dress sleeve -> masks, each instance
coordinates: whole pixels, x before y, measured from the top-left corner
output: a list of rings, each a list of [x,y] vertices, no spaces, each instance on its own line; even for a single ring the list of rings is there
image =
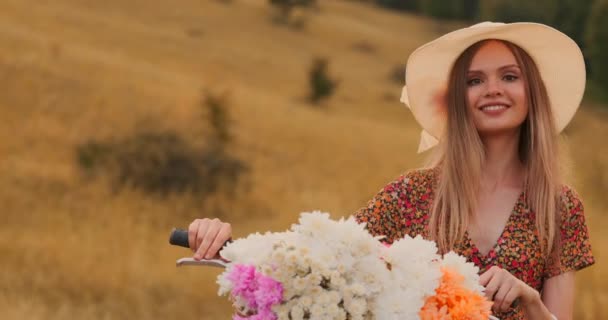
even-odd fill
[[[545,278],[549,278],[570,271],[577,271],[596,263],[592,253],[588,230],[585,220],[583,204],[577,193],[569,187],[565,186],[562,193],[563,205],[561,216],[560,235],[559,263],[555,261],[557,257],[549,259],[545,273]]]
[[[409,171],[384,187],[363,207],[353,214],[358,223],[365,223],[368,231],[375,236],[385,236],[384,242],[391,244],[407,235],[414,237],[418,235],[426,236],[426,232],[432,195],[436,181],[436,168],[426,168]]]
[[[393,181],[384,187],[363,207],[356,211],[353,215],[357,223],[366,223],[366,229],[374,236],[384,236],[383,242],[391,243],[396,240],[402,238],[404,234],[402,219],[402,206],[409,202],[407,198],[407,184],[409,179],[404,175]]]

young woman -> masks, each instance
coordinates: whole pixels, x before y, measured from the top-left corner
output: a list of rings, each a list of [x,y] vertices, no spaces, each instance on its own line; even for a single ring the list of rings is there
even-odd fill
[[[486,295],[494,301],[493,309],[496,316],[503,320],[528,319],[572,319],[574,299],[574,272],[594,263],[581,201],[575,191],[564,184],[560,177],[558,134],[569,122],[581,101],[585,84],[585,67],[580,49],[569,37],[545,25],[530,23],[483,23],[452,32],[417,49],[408,59],[406,81],[402,98],[423,128],[420,151],[436,145],[434,161],[425,169],[411,171],[385,186],[367,205],[354,214],[373,235],[382,235],[389,244],[405,235],[419,235],[435,240],[443,253],[452,250],[466,257],[481,269],[480,283],[486,288]],[[230,236],[230,225],[217,220],[194,220],[189,229],[190,246],[195,252],[195,258],[213,257]]]

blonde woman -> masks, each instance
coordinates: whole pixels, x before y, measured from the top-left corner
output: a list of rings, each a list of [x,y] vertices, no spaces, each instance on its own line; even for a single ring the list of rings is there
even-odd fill
[[[419,236],[435,240],[442,252],[454,251],[465,256],[480,268],[480,282],[486,289],[486,295],[494,301],[493,313],[502,320],[531,319],[572,319],[574,300],[574,272],[594,263],[581,201],[576,192],[561,181],[559,160],[558,135],[572,117],[581,101],[585,85],[585,67],[580,49],[569,37],[545,25],[530,23],[503,24],[486,22],[449,33],[417,49],[408,59],[406,81],[401,100],[407,105],[423,128],[419,152],[435,146],[434,159],[428,168],[408,172],[386,186],[365,206],[354,215],[373,235],[382,235],[389,244],[406,235]],[[189,227],[189,241],[197,259],[213,257],[230,236],[230,225],[219,220],[197,219]]]

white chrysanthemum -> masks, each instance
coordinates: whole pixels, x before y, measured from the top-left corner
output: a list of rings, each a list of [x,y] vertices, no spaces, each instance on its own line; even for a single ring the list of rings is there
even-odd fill
[[[227,275],[232,271],[233,267],[234,266],[230,264],[223,273],[218,276],[216,282],[217,283],[219,287],[218,291],[218,295],[222,296],[228,293],[232,290],[233,286],[232,282],[231,281],[227,279]]]
[[[299,224],[292,225],[291,230],[297,233],[313,237],[324,237],[329,234],[335,222],[330,219],[328,213],[318,211],[314,211],[309,213],[302,213],[299,219]]]
[[[449,268],[464,276],[465,280],[463,285],[468,289],[483,294],[484,287],[479,284],[479,268],[472,263],[466,261],[465,257],[459,255],[452,251],[444,255],[441,261],[441,266]]]
[[[358,224],[353,217],[336,221],[330,219],[329,214],[316,211],[311,213],[302,213],[300,220],[300,224],[292,225],[292,231],[299,234],[317,241],[330,248],[334,253],[342,256],[351,258],[371,254],[377,254],[379,243],[376,238],[372,236],[365,230],[364,225]],[[342,262],[348,266],[352,263]]]
[[[299,305],[303,308],[307,308],[307,309],[311,307],[313,303],[313,297],[309,296],[303,296],[298,299],[298,305]]]
[[[303,320],[304,318],[304,310],[301,306],[296,304],[291,308],[290,315],[291,316],[290,319],[295,320]]]
[[[387,268],[385,263],[376,256],[372,256],[370,255],[359,259],[358,263],[354,267],[354,269],[351,275],[355,279],[360,283],[365,290],[366,291],[362,294],[357,295],[372,295],[380,292],[383,288],[383,286],[391,281],[391,273]]]
[[[373,312],[376,320],[410,320],[419,319],[418,313],[424,304],[424,300],[415,288],[408,290],[402,290],[396,286],[384,291],[378,296],[373,307]]]
[[[422,296],[429,295],[433,295],[435,290],[439,284],[441,276],[440,265],[440,258],[437,252],[437,248],[435,243],[431,241],[425,240],[420,236],[413,238],[408,236],[397,241],[389,248],[384,251],[383,259],[391,265],[391,273],[392,283],[396,283],[400,284],[402,289],[415,288]]]
[[[409,263],[416,262],[426,262],[440,259],[440,257],[437,253],[437,247],[435,242],[423,239],[419,234],[414,239],[407,234],[405,237],[394,242],[386,251],[387,257],[392,259],[392,260]]]
[[[363,315],[367,312],[368,308],[367,300],[362,298],[355,298],[347,302],[344,302],[344,306],[346,310],[351,316],[352,317],[363,317]]]
[[[268,260],[273,251],[273,246],[280,241],[289,241],[297,236],[291,232],[274,233],[268,232],[264,234],[256,233],[252,234],[245,238],[235,240],[234,242],[228,244],[225,248],[220,251],[221,257],[234,263],[236,263],[259,265]]]
[[[325,310],[324,305],[323,305],[319,303],[316,303],[312,305],[310,309],[311,317],[313,319],[321,319],[325,314]]]
[[[378,240],[383,237],[374,237],[366,230],[364,224],[359,224],[352,216],[347,219],[341,219],[336,226],[336,240],[342,243],[353,256],[357,257],[369,255],[373,255],[377,256],[377,254],[382,245]]]
[[[278,304],[272,307],[272,311],[277,315],[278,319],[279,320],[291,320],[290,316],[290,312],[296,303],[296,301],[294,300],[289,300],[282,304]]]

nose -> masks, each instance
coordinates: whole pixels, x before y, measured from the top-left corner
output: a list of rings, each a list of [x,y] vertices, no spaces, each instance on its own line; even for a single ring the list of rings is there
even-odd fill
[[[487,83],[486,89],[485,96],[491,97],[498,96],[503,94],[503,89],[499,80],[500,79],[489,78],[491,79],[488,79],[486,83]]]

